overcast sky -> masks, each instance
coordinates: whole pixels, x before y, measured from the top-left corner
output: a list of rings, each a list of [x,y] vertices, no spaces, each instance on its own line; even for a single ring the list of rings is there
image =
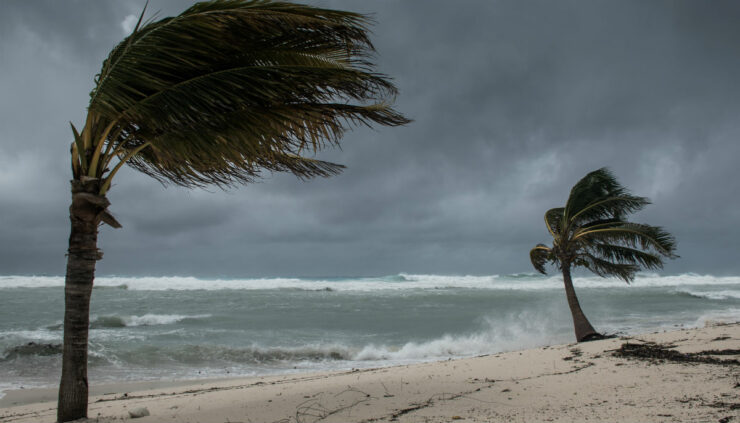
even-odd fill
[[[165,187],[129,168],[119,173],[108,198],[123,229],[102,228],[98,243],[106,255],[98,265],[98,275],[193,275],[203,277],[390,275],[395,273],[500,274],[533,271],[527,253],[537,242],[551,242],[542,220],[544,210],[564,204],[572,184],[590,171],[607,165],[635,194],[648,196],[654,203],[633,220],[665,227],[677,237],[681,258],[668,263],[663,273],[740,274],[740,190],[740,1],[437,1],[423,0],[353,1],[310,1],[314,4],[373,14],[379,70],[393,77],[400,90],[396,107],[415,122],[406,127],[366,129],[347,132],[340,151],[328,151],[319,156],[348,166],[340,177],[302,182],[289,175],[268,175],[262,182],[227,191]],[[144,1],[50,1],[4,0],[0,26],[0,274],[64,274],[69,222],[69,120],[81,127],[94,77],[111,48],[125,36]],[[151,0],[149,10],[164,16],[177,14],[193,3]]]

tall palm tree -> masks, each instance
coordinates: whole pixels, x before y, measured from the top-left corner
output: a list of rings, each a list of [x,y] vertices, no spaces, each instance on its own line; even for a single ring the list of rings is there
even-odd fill
[[[602,277],[617,277],[629,283],[633,280],[636,272],[641,269],[658,269],[663,267],[663,258],[675,258],[675,238],[660,227],[628,222],[625,216],[642,209],[651,202],[646,198],[632,195],[616,179],[608,169],[602,168],[588,174],[573,187],[565,206],[548,210],[543,218],[553,241],[551,248],[541,243],[530,251],[530,259],[536,270],[545,274],[545,264],[549,262],[558,266],[562,272],[567,299],[573,319],[577,342],[603,338],[592,326],[581,309],[572,283],[571,268],[581,266]]]
[[[120,225],[108,210],[106,195],[116,174],[126,164],[164,183],[193,187],[212,185],[225,187],[258,179],[261,172],[290,172],[302,179],[338,174],[344,166],[301,155],[337,145],[344,132],[355,125],[403,125],[410,121],[390,107],[397,90],[387,77],[374,71],[373,56],[374,48],[368,37],[369,20],[365,15],[265,0],[218,0],[196,4],[178,16],[143,22],[141,16],[133,32],[111,51],[95,80],[84,126],[79,130],[72,125],[74,140],[71,146],[72,172],[71,226],[65,288],[64,346],[57,421],[64,422],[87,416],[87,360],[89,305],[96,263],[103,255],[97,247],[98,226],[103,223],[119,229]]]

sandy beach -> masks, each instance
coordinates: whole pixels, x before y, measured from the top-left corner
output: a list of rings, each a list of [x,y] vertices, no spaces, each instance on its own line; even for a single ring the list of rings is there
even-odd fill
[[[511,422],[553,421],[558,422],[604,421],[641,422],[740,422],[740,324],[735,323],[610,339],[580,344],[569,344],[462,359],[405,366],[328,373],[291,375],[201,382],[94,386],[89,408],[90,421],[106,422],[132,419],[129,412],[145,407],[149,415],[133,420],[137,422],[256,422],[304,423],[321,422]],[[0,422],[55,422],[54,390],[19,390],[8,392],[0,404]]]

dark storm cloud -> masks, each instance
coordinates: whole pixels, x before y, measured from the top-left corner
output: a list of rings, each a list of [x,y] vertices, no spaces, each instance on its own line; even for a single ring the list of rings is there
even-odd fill
[[[109,196],[123,230],[104,229],[99,238],[106,257],[99,265],[100,272],[122,274],[194,274],[204,276],[382,274],[401,272],[486,274],[531,271],[527,253],[533,244],[548,241],[541,217],[546,209],[563,204],[571,185],[590,170],[608,165],[633,192],[651,197],[655,203],[637,217],[676,233],[682,258],[668,265],[667,272],[738,273],[736,261],[740,192],[737,168],[740,101],[740,4],[734,2],[518,1],[314,1],[316,5],[371,13],[377,23],[373,29],[380,71],[392,76],[401,90],[396,107],[416,121],[405,128],[358,129],[346,134],[341,151],[322,151],[318,157],[349,166],[341,176],[303,183],[288,175],[273,175],[256,184],[225,192],[166,188],[132,171],[122,172]],[[109,50],[124,36],[122,22],[139,12],[144,2],[83,1],[62,3],[10,1],[0,19],[0,88],[0,191],[4,226],[0,227],[0,273],[63,273],[67,231],[69,120],[81,123],[93,77]],[[181,12],[189,2],[151,2],[149,9],[165,16]]]

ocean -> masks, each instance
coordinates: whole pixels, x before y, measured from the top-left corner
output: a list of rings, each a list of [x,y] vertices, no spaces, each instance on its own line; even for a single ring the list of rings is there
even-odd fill
[[[190,277],[97,277],[92,297],[89,360],[89,377],[91,384],[133,380],[169,380],[229,377],[374,367],[473,356],[575,341],[561,277],[526,274],[485,276],[399,275],[383,277],[338,278],[201,279]],[[598,331],[613,334],[629,334],[703,325],[708,321],[740,322],[740,278],[690,274],[667,276],[640,274],[632,284],[595,277],[576,277],[574,282],[585,313]],[[56,386],[60,376],[64,277],[45,276],[1,276],[0,281],[0,390]]]

